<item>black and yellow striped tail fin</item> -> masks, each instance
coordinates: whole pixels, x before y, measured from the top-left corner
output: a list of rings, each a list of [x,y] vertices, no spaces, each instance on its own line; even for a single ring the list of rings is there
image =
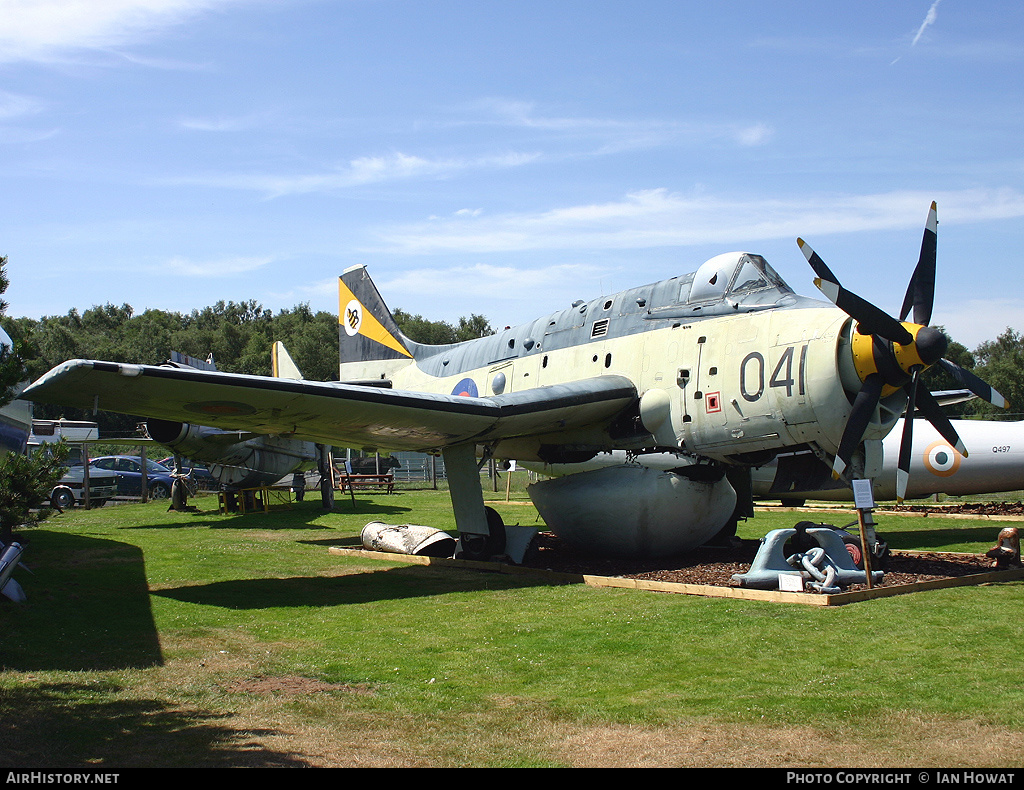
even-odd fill
[[[339,279],[339,349],[340,363],[367,361],[412,359],[411,343],[401,332],[364,266],[360,265],[346,270]]]

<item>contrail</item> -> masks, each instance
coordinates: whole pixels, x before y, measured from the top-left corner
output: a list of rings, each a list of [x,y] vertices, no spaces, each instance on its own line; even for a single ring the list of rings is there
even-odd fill
[[[928,11],[924,20],[916,34],[910,46],[916,45],[926,29],[936,21],[937,15],[937,7],[942,0],[934,0],[934,1]]]

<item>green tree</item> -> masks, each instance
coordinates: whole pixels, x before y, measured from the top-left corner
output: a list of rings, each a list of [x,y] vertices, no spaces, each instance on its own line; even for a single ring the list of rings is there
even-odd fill
[[[494,334],[494,331],[485,317],[481,315],[471,314],[470,318],[460,317],[458,326],[456,329],[456,337],[458,341],[464,341]]]
[[[306,302],[290,310],[281,310],[273,320],[273,340],[283,342],[305,379],[320,381],[337,380],[339,375],[338,333],[339,327],[337,316],[325,311],[312,312]]]
[[[37,508],[48,499],[51,491],[65,471],[66,447],[62,444],[46,446],[30,456],[8,451],[0,455],[0,541],[7,545],[12,541],[14,527],[32,523],[46,516],[48,511]],[[0,405],[6,405],[15,396],[14,387],[26,379],[27,372],[16,342],[12,337],[12,345],[0,344]],[[0,256],[0,294],[5,293],[9,283],[6,274],[7,256]],[[0,299],[0,318],[6,312],[7,303]]]
[[[1009,327],[996,340],[984,342],[975,349],[976,366],[973,372],[1002,394],[1009,402],[1011,411],[1017,416],[1024,410],[1024,336]],[[1004,413],[984,401],[976,400],[972,402],[974,412],[989,417]]]
[[[7,544],[12,542],[14,528],[38,522],[49,515],[49,509],[39,505],[48,501],[54,487],[66,471],[67,446],[61,442],[43,446],[31,455],[22,455],[10,451],[0,454],[0,542]]]
[[[494,333],[485,317],[473,314],[469,318],[461,317],[457,327],[447,322],[429,320],[418,314],[414,315],[398,308],[393,311],[393,317],[400,330],[409,338],[415,342],[432,345],[446,345],[485,336]]]

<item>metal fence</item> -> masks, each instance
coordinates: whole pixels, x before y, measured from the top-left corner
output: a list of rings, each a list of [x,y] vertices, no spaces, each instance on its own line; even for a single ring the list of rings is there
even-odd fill
[[[446,476],[443,458],[426,454],[411,452],[398,452],[393,455],[401,465],[393,470],[395,480],[403,482],[429,482],[435,480],[444,480]]]

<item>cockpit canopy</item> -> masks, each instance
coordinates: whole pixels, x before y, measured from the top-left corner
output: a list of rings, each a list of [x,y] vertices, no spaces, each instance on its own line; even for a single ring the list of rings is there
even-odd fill
[[[691,304],[722,301],[727,297],[736,299],[764,291],[772,291],[779,295],[792,294],[792,290],[762,256],[740,252],[733,252],[716,256],[703,263],[694,275],[687,302]]]

